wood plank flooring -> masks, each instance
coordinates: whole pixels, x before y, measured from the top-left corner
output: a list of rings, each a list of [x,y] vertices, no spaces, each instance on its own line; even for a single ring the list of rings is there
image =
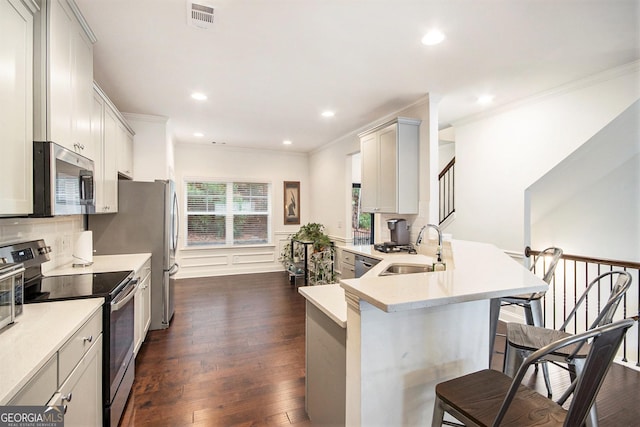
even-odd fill
[[[179,280],[176,289],[175,314],[170,329],[150,332],[136,359],[136,379],[120,427],[174,426],[312,426],[304,409],[305,380],[304,299],[290,283],[284,272]],[[601,427],[636,426],[640,417],[639,393],[640,373],[619,366],[611,371],[598,399]],[[528,378],[529,384],[544,393],[544,384],[541,373]],[[558,389],[566,382],[564,372],[552,369],[552,380]],[[502,361],[500,354],[493,359],[493,368],[501,369]],[[500,350],[504,346],[498,341],[495,348]]]

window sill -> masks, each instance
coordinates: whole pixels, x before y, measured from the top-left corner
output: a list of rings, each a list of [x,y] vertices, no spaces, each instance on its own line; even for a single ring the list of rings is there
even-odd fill
[[[239,245],[231,246],[233,245],[199,245],[183,246],[179,248],[179,251],[189,251],[212,250],[242,250],[252,248],[275,248],[276,245],[272,243],[267,243],[265,244]]]

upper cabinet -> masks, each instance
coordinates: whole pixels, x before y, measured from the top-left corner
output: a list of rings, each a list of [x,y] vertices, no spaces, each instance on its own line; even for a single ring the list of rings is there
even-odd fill
[[[93,83],[93,104],[91,120],[91,132],[93,144],[95,148],[95,175],[96,213],[115,213],[118,209],[118,174],[131,178],[133,174],[132,160],[133,148],[133,132],[121,114],[98,84]],[[127,160],[124,150],[131,154]]]
[[[363,212],[380,213],[417,214],[419,197],[419,128],[421,121],[416,119],[398,118],[360,134],[362,167],[361,176],[361,199]]]
[[[93,45],[96,39],[77,6],[73,0],[39,0],[40,10],[36,15],[34,39],[34,139],[53,141],[71,150],[90,158],[95,155],[91,137],[91,119],[93,100]]]
[[[0,0],[0,62],[2,69],[0,73],[0,138],[2,145],[3,166],[0,170],[0,180],[3,184],[0,190],[0,216],[25,215],[33,212],[32,178],[33,148],[33,82],[32,78],[33,64],[33,34],[34,14],[37,10],[37,6],[33,1],[23,0]]]

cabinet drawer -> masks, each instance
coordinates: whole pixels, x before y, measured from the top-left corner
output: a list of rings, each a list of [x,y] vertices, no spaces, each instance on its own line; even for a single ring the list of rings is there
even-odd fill
[[[348,252],[343,250],[342,253],[341,261],[343,265],[349,265],[354,266],[355,264],[355,254],[351,252]]]
[[[49,360],[10,401],[8,405],[45,405],[54,394],[58,388],[57,379],[57,352]]]
[[[100,309],[67,341],[59,351],[59,368],[58,385],[62,384],[87,351],[91,348],[92,344],[97,340],[102,331],[102,309]]]
[[[348,279],[355,278],[355,266],[350,264],[342,263],[340,271],[341,273],[340,278],[343,279]]]

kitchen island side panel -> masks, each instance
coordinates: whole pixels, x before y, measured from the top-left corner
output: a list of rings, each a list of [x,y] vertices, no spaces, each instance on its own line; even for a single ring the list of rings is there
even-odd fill
[[[353,321],[359,322],[360,338],[352,341],[349,333],[347,341],[347,367],[359,371],[359,375],[347,375],[347,419],[355,422],[351,425],[372,426],[399,426],[430,425],[437,383],[488,367],[489,300],[481,300],[414,310],[386,313],[363,301],[359,302],[359,314],[353,304],[347,305],[351,312],[347,321],[350,329]]]

